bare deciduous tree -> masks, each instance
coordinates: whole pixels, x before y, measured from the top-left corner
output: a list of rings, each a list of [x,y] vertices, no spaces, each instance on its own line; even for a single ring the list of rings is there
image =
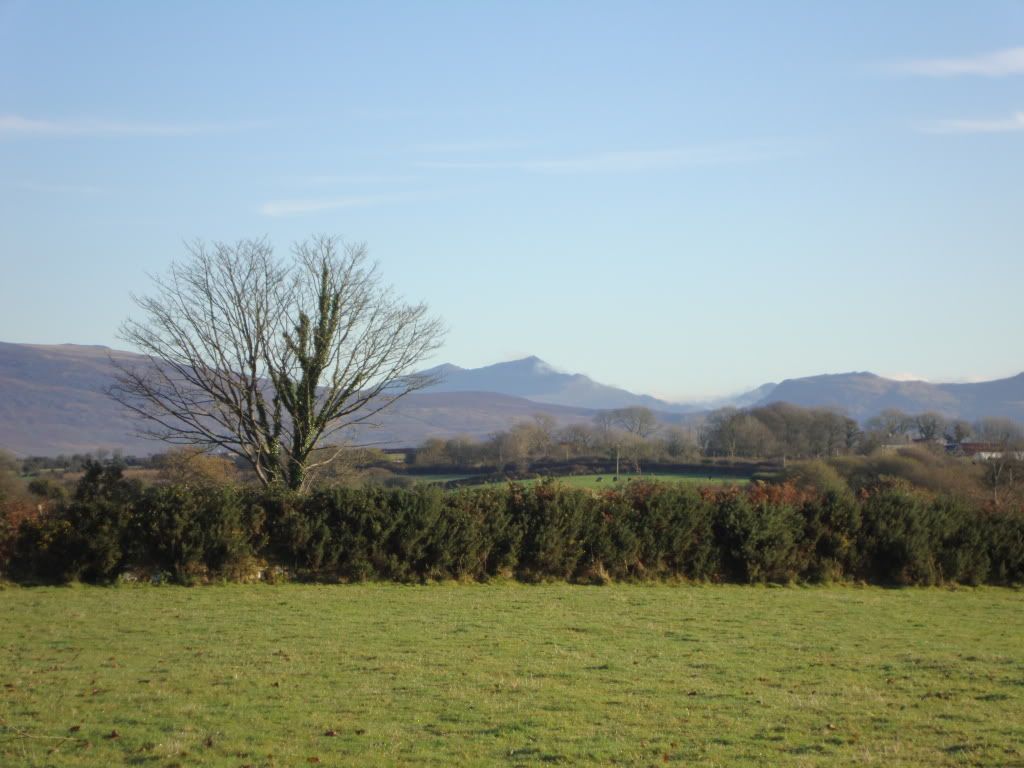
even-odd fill
[[[367,257],[365,245],[346,245],[336,238],[323,236],[295,245],[290,261],[278,260],[267,240],[244,240],[235,244],[191,245],[188,260],[173,265],[166,276],[154,278],[154,294],[134,298],[143,316],[124,322],[120,337],[146,356],[147,364],[134,366],[115,361],[120,372],[108,393],[142,419],[140,433],[172,443],[225,451],[245,459],[263,484],[280,483],[294,489],[304,488],[317,468],[333,460],[332,452],[313,451],[330,437],[355,426],[372,426],[373,417],[405,395],[433,383],[431,378],[411,374],[412,368],[435,350],[443,337],[443,327],[424,304],[408,304],[393,295]]]
[[[920,439],[924,441],[934,441],[940,438],[943,434],[946,420],[942,415],[934,412],[924,412],[913,417],[914,426],[918,433]]]
[[[598,442],[593,431],[586,424],[569,424],[559,430],[557,437],[559,442],[574,455],[582,455],[595,447]]]
[[[949,442],[958,445],[966,440],[972,435],[973,431],[971,426],[967,421],[960,419],[953,419],[946,424],[944,430],[944,437]]]
[[[656,432],[660,427],[657,417],[648,407],[627,407],[612,411],[615,423],[627,432],[642,440]]]
[[[1024,475],[1024,425],[1007,418],[986,418],[978,421],[974,428],[976,436],[980,439],[989,443],[990,450],[984,460],[984,481],[992,493],[993,505],[1000,506],[1003,496],[1012,496],[1018,490],[1018,486]]]
[[[915,426],[913,417],[896,408],[889,408],[868,420],[866,425],[869,429],[879,432],[888,440],[899,437],[905,437],[910,430]]]
[[[613,410],[603,410],[598,412],[592,417],[598,440],[604,444],[607,445],[613,442],[612,435],[616,422]]]
[[[698,451],[697,438],[692,428],[677,426],[671,426],[664,430],[663,435],[665,452],[673,459],[677,460],[683,457],[696,455]]]

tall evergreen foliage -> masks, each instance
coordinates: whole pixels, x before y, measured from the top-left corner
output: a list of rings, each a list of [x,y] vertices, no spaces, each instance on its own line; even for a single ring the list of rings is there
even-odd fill
[[[143,487],[125,480],[118,469],[91,464],[72,498],[54,501],[43,513],[0,526],[0,574],[25,582],[112,581],[126,574],[189,583],[212,579],[254,579],[269,572],[301,579],[331,581],[382,579],[412,582],[441,579],[483,580],[500,576],[523,579],[583,581],[681,579],[747,583],[853,581],[902,585],[1024,583],[1024,514],[1021,510],[976,508],[949,496],[925,494],[895,480],[859,493],[808,490],[787,484],[699,489],[691,486],[637,482],[596,495],[551,483],[530,487],[484,488],[445,493],[438,489],[333,488],[302,494],[281,489],[257,490],[185,484]]]

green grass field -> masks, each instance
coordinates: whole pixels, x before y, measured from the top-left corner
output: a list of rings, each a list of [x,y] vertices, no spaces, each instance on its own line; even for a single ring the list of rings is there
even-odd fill
[[[709,477],[705,475],[670,473],[646,473],[639,475],[622,473],[616,482],[614,474],[599,474],[559,476],[552,479],[568,487],[592,490],[605,490],[623,487],[626,483],[638,480],[664,482],[679,482],[692,483],[698,485],[718,485],[730,483],[745,484],[750,481],[743,479]],[[517,481],[526,486],[534,485],[545,480],[544,478]]]
[[[453,481],[462,480],[472,476],[465,474],[410,474],[405,476],[417,484],[421,483],[426,484],[441,484]]]
[[[504,583],[488,585],[271,586],[6,588],[0,592],[0,766],[82,766],[519,765],[890,766],[1024,766],[1024,592],[1005,589],[766,588],[729,586],[532,586]]]

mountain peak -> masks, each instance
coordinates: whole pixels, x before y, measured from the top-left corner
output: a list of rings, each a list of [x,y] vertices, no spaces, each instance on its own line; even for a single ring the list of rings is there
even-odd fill
[[[505,364],[509,365],[524,366],[539,366],[550,367],[547,363],[540,358],[534,355],[533,355],[509,361]]]
[[[420,372],[429,375],[442,375],[464,371],[465,369],[457,365],[450,363],[442,363],[438,365]]]
[[[581,374],[563,373],[536,355],[530,355],[525,357],[501,362],[475,369],[447,369],[443,380],[429,390],[436,392],[492,392],[530,399],[538,403],[600,409],[639,405],[661,408],[670,407],[667,403],[612,387],[602,385]]]
[[[522,361],[531,365],[536,372],[541,373],[557,373],[556,369],[548,363],[536,356],[529,356]]]
[[[470,370],[487,370],[515,376],[560,374],[553,366],[535,355],[501,362],[478,369],[467,369]]]

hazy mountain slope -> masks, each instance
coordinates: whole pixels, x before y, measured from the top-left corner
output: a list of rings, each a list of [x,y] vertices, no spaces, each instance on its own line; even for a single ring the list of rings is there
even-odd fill
[[[104,347],[69,345],[43,346],[0,343],[0,447],[20,453],[51,455],[89,451],[99,448],[120,448],[127,453],[144,454],[159,450],[161,446],[133,435],[135,424],[131,417],[105,395],[102,389],[112,381],[111,353],[121,360],[145,359],[128,353],[114,352]]]
[[[961,413],[971,414],[965,417],[973,419],[994,416],[1009,417],[1024,421],[1024,372],[1012,377],[991,381],[966,384],[941,384],[937,387],[958,401]]]
[[[710,410],[725,407],[745,408],[759,403],[768,398],[778,385],[774,383],[766,383],[752,390],[728,397],[717,398],[692,406],[701,410]]]
[[[430,390],[409,395],[380,417],[380,429],[360,433],[359,441],[399,447],[415,445],[430,437],[447,437],[461,434],[482,437],[507,428],[538,413],[548,413],[560,423],[591,421],[595,409],[636,405],[652,407],[666,423],[690,418],[686,413],[730,403],[747,404],[760,393],[769,392],[756,403],[787,401],[798,405],[840,408],[861,421],[889,407],[911,412],[931,410],[972,420],[986,416],[1007,416],[1024,421],[1024,374],[1001,380],[971,384],[932,384],[925,382],[896,382],[866,372],[789,379],[776,386],[767,385],[743,396],[697,406],[673,406],[653,398],[598,384],[585,376],[559,373],[535,357],[473,370],[444,365],[445,381]],[[165,444],[133,436],[137,422],[102,392],[114,375],[109,357],[144,363],[144,357],[100,347],[69,345],[44,346],[0,343],[0,447],[23,454],[53,455],[105,448],[141,455],[165,449]]]
[[[967,384],[937,384],[921,381],[895,381],[865,372],[815,376],[783,381],[757,404],[783,401],[806,407],[831,407],[841,409],[854,418],[861,420],[871,417],[886,409],[893,408],[912,413],[935,411],[946,416],[973,420],[988,416],[1007,417],[1024,420],[1024,374],[1001,380]]]
[[[109,356],[143,364],[146,358],[101,347],[70,345],[41,346],[0,343],[0,447],[25,455],[49,455],[91,451],[99,448],[120,449],[129,454],[144,455],[166,449],[166,444],[134,436],[137,423],[123,408],[102,393],[114,375]],[[514,422],[531,418],[534,413],[547,413],[562,423],[591,420],[592,411],[539,403],[496,393],[434,393],[412,393],[382,415],[379,429],[363,430],[358,438],[364,442],[401,447],[418,444],[428,437],[447,437],[462,434],[480,437],[510,427]]]
[[[465,369],[448,363],[426,372],[440,376],[441,381],[426,391],[433,392],[493,392],[525,398],[538,402],[594,409],[607,409],[634,406],[642,406],[665,412],[683,412],[697,410],[696,406],[673,404],[650,396],[635,394],[622,389],[601,384],[582,374],[561,373],[539,358],[531,356],[520,360],[505,362],[474,369]]]
[[[560,424],[589,423],[593,418],[593,410],[539,403],[517,397],[488,392],[417,392],[407,396],[387,410],[379,421],[379,427],[362,431],[354,436],[360,442],[396,446],[415,446],[432,437],[445,438],[463,435],[481,438],[507,429],[517,421],[527,421],[537,414],[548,414]]]

